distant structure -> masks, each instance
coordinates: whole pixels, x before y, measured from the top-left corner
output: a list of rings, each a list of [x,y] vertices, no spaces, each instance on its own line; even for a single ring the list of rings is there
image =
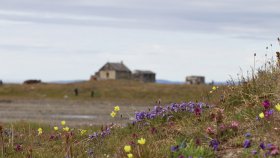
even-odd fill
[[[1,79],[0,82],[0,86],[3,85],[3,81]]]
[[[29,79],[31,80],[27,80],[22,83],[24,84],[38,84],[43,82],[41,80]]]
[[[156,80],[156,75],[155,73],[151,71],[135,70],[136,71],[132,74],[132,78],[135,80],[143,82],[155,82]]]
[[[108,62],[95,74],[96,75],[91,77],[92,80],[106,80],[110,79],[114,80],[127,79],[131,79],[132,74],[130,70],[122,63],[124,62],[116,63],[112,63]]]
[[[186,83],[189,84],[194,84],[198,85],[201,84],[205,84],[205,77],[203,76],[187,76],[186,79]]]

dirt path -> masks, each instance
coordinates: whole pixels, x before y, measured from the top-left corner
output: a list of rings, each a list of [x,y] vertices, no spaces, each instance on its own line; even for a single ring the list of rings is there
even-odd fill
[[[97,101],[88,101],[80,102],[82,101],[59,100],[27,100],[23,101],[4,101],[0,102],[0,122],[10,122],[24,120],[24,121],[39,122],[51,124],[55,124],[62,120],[66,120],[71,125],[88,125],[105,124],[113,122],[124,123],[130,121],[134,116],[134,112],[137,111],[147,109],[147,106],[133,105],[134,104],[126,105],[119,105],[121,108],[120,114],[122,114],[123,118],[117,117],[119,118],[113,120],[110,116],[110,112],[112,111],[115,104],[111,102]]]

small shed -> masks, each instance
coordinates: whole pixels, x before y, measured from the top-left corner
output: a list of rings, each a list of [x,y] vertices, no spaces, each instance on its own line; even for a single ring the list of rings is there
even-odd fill
[[[3,81],[1,79],[0,82],[0,86],[3,85]]]
[[[104,66],[100,68],[100,69],[95,75],[98,79],[103,80],[111,79],[114,80],[127,79],[131,79],[131,72],[127,66],[125,66],[123,62],[117,63],[115,63],[107,62]]]
[[[147,82],[155,82],[156,80],[156,74],[154,72],[147,70],[135,70],[132,76],[133,76],[133,79],[138,81]]]
[[[26,80],[22,83],[25,84],[38,84],[43,82],[40,80],[32,79],[28,79],[30,80]]]
[[[189,84],[194,84],[198,85],[201,84],[205,84],[205,77],[203,76],[187,76],[186,79],[186,83]]]

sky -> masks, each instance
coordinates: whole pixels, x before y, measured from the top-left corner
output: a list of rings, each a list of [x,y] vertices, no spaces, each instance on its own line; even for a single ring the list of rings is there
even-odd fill
[[[86,80],[107,62],[122,62],[133,71],[137,69],[155,71],[158,79],[163,79],[175,81],[184,81],[186,76],[193,75],[202,75],[206,77],[206,81],[225,81],[235,76],[242,71],[245,72],[253,66],[254,61],[253,54],[257,54],[256,65],[261,66],[265,59],[265,53],[269,57],[280,48],[277,39],[280,35],[280,19],[279,0],[153,0],[16,0],[0,0],[0,80],[21,82],[27,79],[40,79],[44,81],[71,80],[81,79]]]

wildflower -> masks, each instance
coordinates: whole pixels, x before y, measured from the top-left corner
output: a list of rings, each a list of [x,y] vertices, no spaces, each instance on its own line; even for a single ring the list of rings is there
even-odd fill
[[[214,92],[212,91],[208,92],[211,94]]]
[[[131,146],[129,145],[128,145],[124,146],[125,153],[126,152],[130,152],[131,150]]]
[[[270,104],[269,100],[266,100],[262,102],[263,107],[266,109],[268,109],[270,105]]]
[[[247,139],[244,141],[243,147],[245,148],[249,148],[251,145],[251,141]]]
[[[262,142],[259,146],[260,148],[264,150],[265,148],[265,144]]]
[[[215,139],[213,139],[210,141],[210,145],[209,146],[213,147],[213,150],[217,150],[219,145],[219,141]]]
[[[146,140],[144,138],[141,138],[138,140],[138,144],[143,145],[145,144]]]
[[[275,112],[273,111],[275,110],[271,109],[269,110],[268,111],[268,115],[271,115]]]
[[[280,103],[278,103],[275,107],[277,111],[279,111],[280,113]]]
[[[57,125],[56,127],[55,125],[54,130],[57,131],[58,129]]]
[[[214,130],[210,127],[209,126],[206,130],[207,133],[210,134],[214,134]]]
[[[19,144],[18,143],[14,149],[15,151],[19,151],[18,152],[23,150],[22,145]]]
[[[259,114],[259,118],[264,118],[265,116],[263,112]]]
[[[280,154],[279,147],[278,147],[274,145],[272,145],[269,149],[269,153],[273,156],[279,155]]]
[[[61,120],[61,124],[63,127],[66,123],[67,122],[63,120],[62,122]]]
[[[175,152],[178,151],[179,147],[178,145],[174,146],[171,146],[171,152]]]
[[[256,155],[257,153],[256,149],[255,151],[254,149],[252,152],[253,155]]]
[[[98,133],[96,132],[95,132],[91,135],[89,135],[89,139],[93,139],[98,137]]]
[[[84,129],[80,131],[80,134],[83,135],[88,131],[86,130],[84,130]]]
[[[94,153],[92,149],[89,149],[87,152],[88,156],[93,156]]]
[[[69,131],[69,127],[64,127],[63,130],[64,131],[68,132]]]
[[[43,132],[42,128],[38,128],[37,132],[38,130],[38,135],[41,135]]]
[[[201,109],[197,107],[196,107],[194,111],[195,111],[195,115],[198,116],[202,115],[201,114]]]
[[[214,91],[218,88],[215,86],[213,86],[212,89]]]
[[[239,123],[235,121],[234,120],[231,124],[231,128],[237,129],[239,125]]]
[[[198,138],[196,138],[195,143],[198,147],[199,146],[201,145],[201,140]]]
[[[110,116],[114,118],[116,115],[116,114],[113,110],[110,115],[112,115]]]
[[[127,155],[128,158],[133,158],[133,154],[130,153],[128,154]]]
[[[246,132],[245,137],[249,138],[247,137],[251,137],[251,133],[247,133]]]
[[[115,112],[117,112],[121,109],[120,108],[119,106],[115,106],[114,109]]]

